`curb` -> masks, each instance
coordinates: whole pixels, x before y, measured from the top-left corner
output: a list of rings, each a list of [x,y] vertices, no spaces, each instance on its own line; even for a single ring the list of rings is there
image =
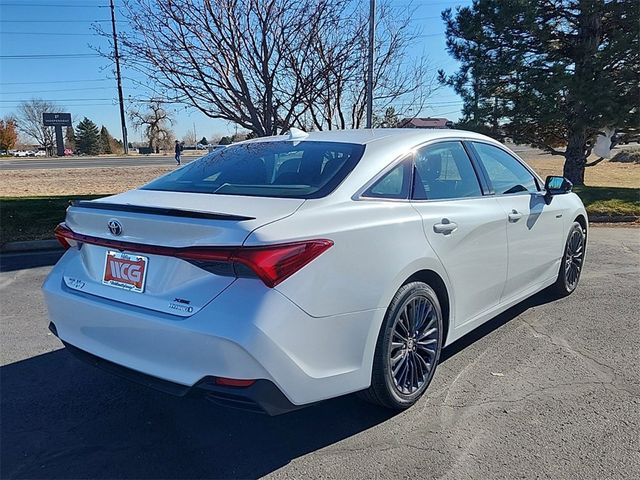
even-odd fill
[[[613,216],[601,215],[599,216],[589,216],[589,223],[635,223],[640,221],[640,217],[631,215],[627,216]]]
[[[0,253],[23,253],[45,251],[62,250],[61,246],[57,240],[52,239],[50,240],[38,240],[30,241],[8,242],[0,247]],[[636,216],[589,216],[589,223],[636,223],[640,222],[640,217]]]
[[[8,242],[1,246],[0,251],[2,253],[23,253],[43,251],[62,250],[60,243],[54,239],[52,240],[40,240],[28,241]]]

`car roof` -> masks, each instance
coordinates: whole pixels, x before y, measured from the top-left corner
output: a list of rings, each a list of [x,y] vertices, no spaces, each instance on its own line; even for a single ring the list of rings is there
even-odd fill
[[[268,137],[262,137],[245,141],[250,143],[270,141],[320,141],[350,143],[366,145],[383,141],[390,141],[402,143],[406,142],[424,142],[441,139],[462,137],[466,138],[487,140],[494,141],[488,137],[474,132],[451,129],[425,129],[403,128],[375,128],[370,129],[333,130],[305,132],[294,130],[292,134],[288,134]]]

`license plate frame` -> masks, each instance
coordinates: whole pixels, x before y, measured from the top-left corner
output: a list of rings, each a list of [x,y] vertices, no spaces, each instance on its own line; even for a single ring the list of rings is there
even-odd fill
[[[105,255],[105,262],[102,277],[102,284],[128,291],[139,293],[144,293],[148,267],[148,257],[130,253],[126,253],[118,251],[108,250]]]

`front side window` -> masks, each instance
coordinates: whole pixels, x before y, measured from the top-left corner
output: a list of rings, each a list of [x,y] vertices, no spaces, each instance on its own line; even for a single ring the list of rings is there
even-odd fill
[[[364,145],[332,142],[303,141],[299,142],[276,141],[239,144],[215,151],[170,174],[160,177],[141,188],[151,190],[249,196],[291,198],[320,198],[332,192],[357,164],[364,152]]]
[[[535,193],[539,191],[537,183],[534,176],[516,159],[500,148],[488,144],[476,142],[472,142],[480,161],[485,169],[494,189],[496,194],[511,194],[525,192]]]
[[[413,198],[419,200],[430,199],[449,199],[481,196],[482,192],[474,168],[461,142],[451,142],[444,142],[424,147],[418,150],[415,155],[415,168]]]

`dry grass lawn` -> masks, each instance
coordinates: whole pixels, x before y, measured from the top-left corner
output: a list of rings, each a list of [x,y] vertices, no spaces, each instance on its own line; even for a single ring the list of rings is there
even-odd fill
[[[142,185],[159,176],[173,169],[173,167],[157,167],[124,167],[90,168],[12,170],[0,171],[0,197],[64,196],[111,194],[119,193]]]
[[[588,167],[585,172],[585,184],[590,186],[640,188],[640,165],[629,163],[618,163],[610,162],[606,160],[592,167]],[[530,153],[524,152],[519,155],[544,179],[548,175],[562,175],[564,161],[564,157],[545,155],[534,152]]]

